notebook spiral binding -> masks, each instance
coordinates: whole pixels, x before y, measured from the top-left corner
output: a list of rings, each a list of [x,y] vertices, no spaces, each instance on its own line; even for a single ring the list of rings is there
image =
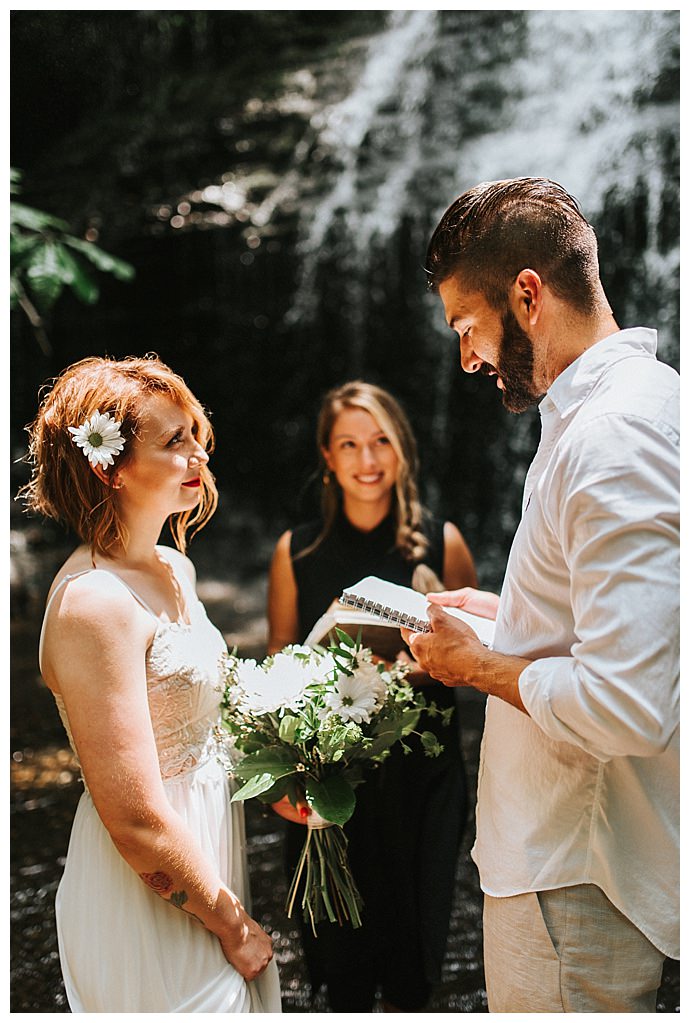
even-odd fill
[[[411,615],[396,610],[388,606],[360,597],[353,593],[344,592],[338,600],[341,604],[363,610],[374,614],[383,620],[395,623],[412,631],[426,633],[430,631],[429,623]]]

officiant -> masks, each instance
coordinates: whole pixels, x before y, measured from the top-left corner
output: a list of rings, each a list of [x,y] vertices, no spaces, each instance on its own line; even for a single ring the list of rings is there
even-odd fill
[[[422,1011],[440,974],[448,930],[457,858],[466,818],[466,786],[460,743],[460,725],[455,712],[446,725],[440,716],[424,719],[424,728],[435,732],[445,751],[436,759],[427,758],[411,737],[412,754],[397,750],[358,787],[356,812],[345,826],[353,875],[364,900],[362,928],[320,923],[315,938],[308,926],[303,927],[303,944],[314,994],[325,982],[331,1009],[336,1012],[370,1012],[380,990],[384,1011]],[[406,416],[393,396],[375,385],[355,380],[329,392],[323,401],[317,424],[317,444],[322,476],[322,517],[282,534],[274,552],[269,583],[269,653],[305,639],[314,624],[349,585],[369,574],[423,591],[476,585],[475,567],[468,546],[456,526],[425,513],[418,494],[416,441]],[[292,822],[287,837],[288,869],[292,874],[304,841],[304,821],[287,802],[278,810]],[[410,682],[428,687],[425,695],[442,709],[455,706],[454,695],[411,662]],[[396,639],[397,650],[386,650],[383,656],[409,658],[396,629],[380,629]]]

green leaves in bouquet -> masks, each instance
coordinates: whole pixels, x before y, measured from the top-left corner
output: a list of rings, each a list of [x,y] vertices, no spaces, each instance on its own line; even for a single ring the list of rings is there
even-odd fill
[[[233,795],[232,801],[236,802],[267,794],[274,786],[276,782],[288,776],[296,774],[298,770],[298,762],[295,758],[287,749],[279,747],[265,747],[244,757],[240,763],[235,765],[234,772],[239,779],[246,779],[246,784]],[[283,793],[276,798],[282,798]]]
[[[349,753],[352,758],[378,761],[385,758],[392,746],[414,731],[423,708],[423,696],[415,694],[415,698],[419,701],[417,705],[403,709],[397,708],[394,703],[388,714],[383,713],[372,729],[372,736],[369,741],[361,750],[357,749]]]
[[[351,786],[341,773],[319,781],[312,778],[307,779],[305,787],[307,802],[325,819],[341,826],[349,820],[355,808],[355,794]]]
[[[443,750],[443,746],[439,742],[437,736],[432,732],[426,731],[421,734],[420,738],[426,756],[433,757],[437,757]]]
[[[335,632],[339,642],[338,644],[329,646],[328,649],[332,656],[339,670],[348,676],[352,676],[357,665],[357,658],[361,648],[361,628],[359,631],[356,640],[344,631],[336,627]]]

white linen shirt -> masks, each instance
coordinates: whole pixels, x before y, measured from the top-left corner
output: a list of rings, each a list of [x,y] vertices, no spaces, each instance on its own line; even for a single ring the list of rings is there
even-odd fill
[[[656,332],[644,327],[621,331],[593,345],[556,378],[540,405],[543,436],[526,478],[522,518],[513,541],[498,609],[494,649],[534,661],[519,676],[520,694],[528,715],[496,697],[488,697],[479,776],[476,841],[472,851],[484,892],[497,897],[591,882],[666,955],[679,958],[679,374],[656,360]]]

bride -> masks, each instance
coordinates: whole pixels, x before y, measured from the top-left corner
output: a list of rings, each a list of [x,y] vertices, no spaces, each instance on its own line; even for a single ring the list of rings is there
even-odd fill
[[[249,914],[242,808],[231,803],[226,775],[216,756],[224,642],[196,596],[194,569],[184,554],[186,533],[203,527],[215,509],[217,493],[207,465],[213,437],[207,416],[182,379],[156,358],[115,360],[88,358],[65,370],[47,395],[30,430],[33,475],[24,492],[29,509],[67,524],[82,541],[58,572],[50,590],[41,634],[40,665],[80,764],[85,789],[77,809],[56,905],[60,961],[72,1012],[280,1012],[280,991],[270,938]],[[156,544],[167,520],[178,550]]]

